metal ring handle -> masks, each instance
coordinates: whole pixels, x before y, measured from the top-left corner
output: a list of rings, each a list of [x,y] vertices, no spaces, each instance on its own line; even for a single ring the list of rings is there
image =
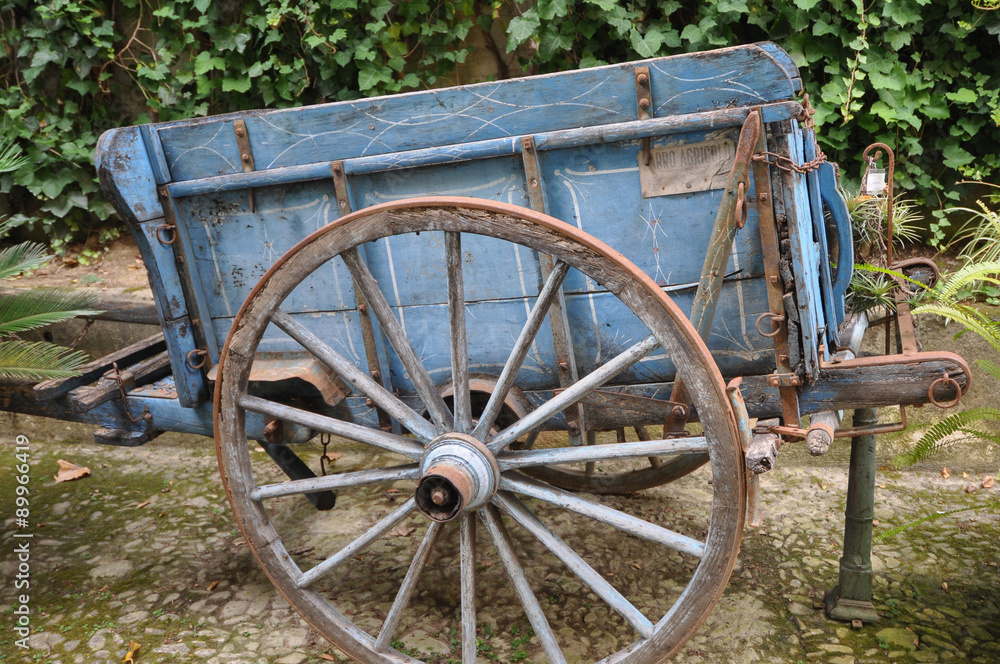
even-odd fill
[[[954,407],[961,401],[962,395],[961,385],[955,380],[945,373],[942,377],[938,378],[932,382],[928,389],[928,401],[939,408],[946,409]],[[947,384],[949,383],[954,386],[957,395],[953,401],[949,402],[939,402],[935,399],[934,394],[935,387],[941,384]]]
[[[156,237],[163,245],[171,245],[177,240],[176,226],[171,224],[161,224],[156,230]],[[165,229],[170,231],[170,237],[169,241],[164,239],[162,233]]]
[[[742,229],[745,225],[747,217],[745,182],[738,182],[737,197],[735,211],[735,221],[737,228]]]
[[[771,313],[769,312],[765,312],[756,319],[755,326],[757,333],[764,337],[771,338],[776,336],[781,332],[781,328],[778,326],[785,320],[785,316]],[[772,331],[769,333],[765,333],[760,326],[762,320],[769,317],[771,319]]]
[[[187,354],[186,358],[186,362],[189,367],[194,370],[198,370],[205,366],[208,354],[206,350],[202,349],[194,349]],[[201,358],[201,361],[197,364],[192,364],[192,356],[196,356]]]

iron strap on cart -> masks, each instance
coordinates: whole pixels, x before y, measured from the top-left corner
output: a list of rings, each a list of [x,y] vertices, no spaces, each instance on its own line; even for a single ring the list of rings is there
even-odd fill
[[[899,316],[900,354],[858,358],[867,320],[843,309],[853,261],[850,225],[834,166],[818,150],[796,67],[780,47],[760,44],[543,76],[292,109],[245,112],[108,131],[98,145],[98,169],[103,187],[137,238],[164,333],[90,365],[81,377],[4,390],[3,408],[96,424],[98,442],[140,446],[165,430],[214,435],[227,494],[246,542],[280,592],[318,632],[360,662],[421,662],[405,645],[427,603],[457,615],[450,659],[476,662],[477,612],[523,610],[534,632],[532,659],[563,662],[570,636],[554,603],[542,607],[529,539],[562,562],[563,581],[604,602],[611,637],[587,649],[586,662],[659,662],[677,651],[705,620],[729,580],[747,516],[757,520],[756,473],[770,467],[782,435],[822,447],[840,435],[872,437],[879,425],[840,427],[838,410],[958,399],[968,386],[969,366],[955,354],[918,352],[907,315]],[[833,614],[870,619],[870,516],[854,515]],[[367,584],[365,552],[406,547],[390,534],[406,519],[427,526],[392,588]],[[609,529],[646,564],[605,570],[589,553],[588,528]],[[330,444],[334,435],[359,464],[334,474],[303,456],[312,440]],[[641,490],[667,486],[707,463],[709,468],[678,484],[677,510],[643,511]],[[863,497],[875,457],[852,460],[851,491]],[[351,598],[383,591],[385,606],[373,615],[353,609]],[[484,587],[486,550],[500,561],[506,582]],[[655,601],[636,600],[636,587],[658,588]],[[441,584],[420,585],[433,567]]]

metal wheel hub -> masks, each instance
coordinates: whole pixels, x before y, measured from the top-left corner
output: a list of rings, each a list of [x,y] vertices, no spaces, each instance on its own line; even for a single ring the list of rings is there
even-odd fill
[[[430,519],[440,522],[450,521],[463,512],[476,510],[485,505],[496,492],[499,484],[500,470],[493,454],[479,441],[469,435],[452,432],[438,437],[429,444],[421,460],[421,477],[415,492],[415,499],[418,509]]]

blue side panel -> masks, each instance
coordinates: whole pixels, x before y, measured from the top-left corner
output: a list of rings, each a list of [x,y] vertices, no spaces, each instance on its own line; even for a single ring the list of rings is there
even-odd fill
[[[242,113],[156,125],[167,165],[174,181],[242,172],[232,121],[238,118],[245,119],[257,170],[267,169],[563,129],[637,120],[634,66],[648,64],[657,117],[791,99],[795,89],[786,69],[758,44],[705,52],[519,79],[302,108]]]

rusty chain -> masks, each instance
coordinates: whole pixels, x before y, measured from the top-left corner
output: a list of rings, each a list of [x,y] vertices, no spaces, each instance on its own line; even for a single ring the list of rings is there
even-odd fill
[[[817,157],[802,164],[796,164],[791,158],[767,151],[753,155],[752,161],[763,161],[770,165],[787,172],[795,172],[804,174],[818,169],[822,164],[827,162],[827,156],[822,151],[818,151]],[[769,161],[770,157],[774,161]]]
[[[327,472],[325,466],[327,455],[328,447],[332,440],[332,435],[327,433],[319,433],[319,439],[323,447],[320,459],[321,476],[326,476]]]
[[[129,421],[134,424],[138,422],[144,417],[145,413],[138,418],[133,416],[126,398],[126,388],[116,361],[112,363],[113,369],[105,374],[105,378],[109,374],[113,374],[113,377],[117,384],[124,412]]]

